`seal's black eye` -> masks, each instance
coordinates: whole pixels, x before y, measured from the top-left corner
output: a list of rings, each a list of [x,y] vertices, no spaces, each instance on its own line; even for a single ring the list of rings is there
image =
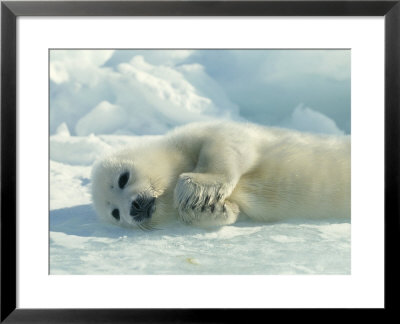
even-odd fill
[[[129,172],[124,172],[126,173],[121,174],[119,178],[118,183],[120,189],[123,189],[127,183],[129,178]]]
[[[119,210],[118,209],[114,209],[112,212],[112,216],[117,220],[121,219],[120,218]]]

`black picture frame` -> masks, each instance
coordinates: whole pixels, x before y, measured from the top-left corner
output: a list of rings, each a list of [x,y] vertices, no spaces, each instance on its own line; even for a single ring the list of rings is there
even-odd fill
[[[385,174],[385,301],[383,310],[376,310],[380,316],[395,312],[398,307],[396,296],[399,291],[399,268],[395,265],[399,255],[400,217],[399,173],[400,151],[399,140],[400,118],[400,0],[388,1],[278,1],[85,1],[5,1],[1,3],[1,318],[1,322],[10,323],[134,323],[222,323],[238,322],[243,315],[252,322],[273,320],[266,317],[266,311],[274,312],[278,310],[210,309],[34,309],[16,309],[17,292],[16,279],[16,206],[16,145],[17,141],[16,108],[16,43],[17,39],[16,20],[18,16],[384,16],[385,22]],[[299,316],[303,314],[310,320],[308,312],[296,310]]]

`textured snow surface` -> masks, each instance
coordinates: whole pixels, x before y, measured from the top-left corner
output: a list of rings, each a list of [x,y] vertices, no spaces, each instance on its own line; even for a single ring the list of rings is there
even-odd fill
[[[326,222],[309,222],[264,224],[244,221],[212,231],[189,227],[177,222],[152,232],[127,229],[99,222],[90,202],[90,176],[91,166],[97,157],[125,145],[163,134],[174,127],[195,121],[216,120],[242,120],[318,133],[337,134],[350,133],[350,50],[90,50],[50,50],[50,274],[350,274],[350,223]]]
[[[350,223],[333,221],[313,222],[258,223],[250,221],[241,221],[233,225],[211,230],[195,228],[175,222],[150,232],[144,232],[138,229],[127,229],[99,221],[90,203],[90,165],[97,156],[119,147],[146,138],[116,135],[80,137],[71,136],[61,127],[56,135],[51,136],[50,189],[50,274],[260,274],[350,274],[351,257],[350,250],[350,239],[351,227]]]
[[[294,129],[333,134],[350,133],[350,50],[143,50],[51,50],[50,55],[50,133],[54,134],[60,124],[66,123],[72,135],[84,136],[92,134],[134,134],[138,135],[161,134],[173,127],[191,122],[217,119],[224,120],[245,120],[267,125],[283,126]]]

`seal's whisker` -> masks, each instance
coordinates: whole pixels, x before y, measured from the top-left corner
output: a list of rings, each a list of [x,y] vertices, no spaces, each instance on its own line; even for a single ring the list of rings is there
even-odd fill
[[[148,231],[149,229],[147,224],[145,223],[141,223],[140,226],[141,226],[143,230]]]
[[[162,229],[156,226],[159,225],[159,222],[153,220],[151,221],[150,221],[149,225],[151,228],[151,230],[160,230]]]
[[[137,223],[138,228],[143,231],[151,231],[156,228],[154,228],[150,223],[141,222],[143,223]]]
[[[157,229],[154,225],[154,224],[150,222],[150,223],[147,224],[148,228],[150,231],[157,230]]]
[[[143,224],[139,223],[137,223],[138,228],[144,232],[145,231],[147,230],[144,228],[143,229]]]

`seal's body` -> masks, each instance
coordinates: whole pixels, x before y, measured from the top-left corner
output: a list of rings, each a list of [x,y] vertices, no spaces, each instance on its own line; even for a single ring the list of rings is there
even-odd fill
[[[151,228],[156,224],[178,216],[185,223],[204,227],[225,225],[234,223],[240,215],[259,221],[275,221],[298,218],[324,219],[329,218],[350,218],[350,136],[333,136],[308,134],[284,129],[263,127],[248,123],[220,122],[190,124],[176,129],[158,138],[135,147],[129,147],[96,163],[92,176],[93,205],[101,217],[123,224],[138,225],[143,228]]]

